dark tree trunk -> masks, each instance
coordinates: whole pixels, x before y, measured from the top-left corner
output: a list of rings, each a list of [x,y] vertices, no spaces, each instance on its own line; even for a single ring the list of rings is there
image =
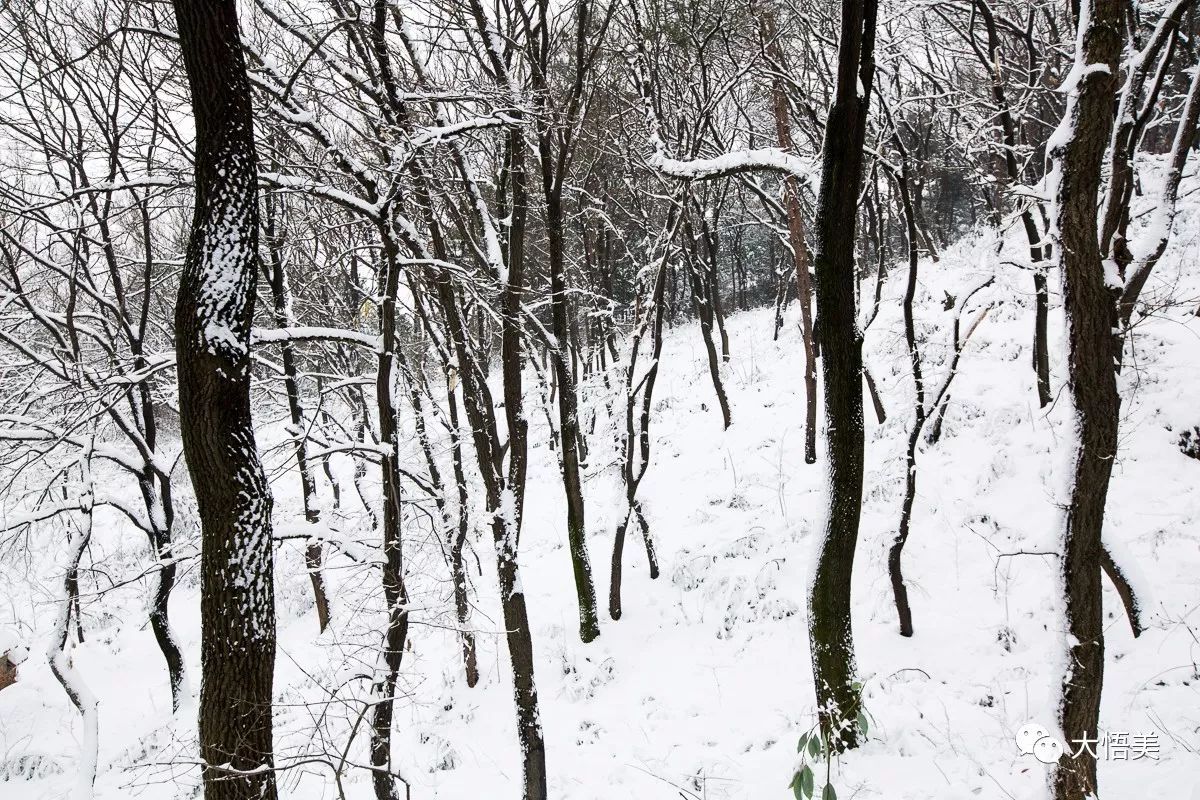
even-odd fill
[[[381,213],[384,220],[380,227],[383,256],[381,281],[383,288],[380,310],[381,349],[378,359],[376,387],[381,444],[385,450],[381,462],[383,495],[382,536],[383,563],[381,573],[387,620],[383,638],[383,669],[373,686],[372,729],[370,753],[375,793],[378,800],[398,800],[399,795],[391,766],[391,735],[396,686],[408,629],[408,597],[404,579],[402,528],[402,504],[403,492],[399,468],[397,411],[394,393],[397,380],[397,301],[401,270],[399,245],[390,224],[393,210],[389,202]]]
[[[1062,683],[1061,726],[1068,743],[1097,738],[1104,665],[1104,650],[1101,575],[1103,553],[1102,532],[1106,499],[1117,445],[1120,401],[1116,386],[1113,331],[1117,323],[1116,297],[1106,285],[1098,241],[1097,208],[1100,170],[1111,134],[1119,55],[1123,46],[1122,3],[1117,0],[1093,0],[1075,63],[1080,83],[1069,92],[1064,122],[1071,134],[1055,154],[1060,173],[1055,202],[1068,336],[1069,389],[1076,414],[1077,437],[1063,548],[1062,573],[1065,589],[1067,626],[1071,640],[1068,672]],[[1097,796],[1096,758],[1086,747],[1076,756],[1064,755],[1055,770],[1054,787],[1056,800],[1082,800]]]
[[[1047,406],[1052,400],[1049,379],[1048,333],[1048,314],[1049,300],[1047,275],[1043,268],[1035,268],[1034,277],[1034,289],[1035,319],[1032,356],[1040,408]]]
[[[318,500],[315,474],[308,454],[307,437],[294,345],[286,339],[281,344],[281,359],[284,377],[284,384],[295,445],[296,460],[301,482],[302,496],[306,521],[313,525],[320,521],[321,511]],[[285,328],[291,325],[290,296],[283,255],[283,234],[279,227],[278,201],[268,195],[264,203],[266,208],[265,231],[270,262],[267,271],[272,297],[276,327]],[[314,601],[320,631],[324,632],[330,620],[330,606],[322,572],[323,547],[319,540],[313,539],[306,544],[305,560],[313,590]]]
[[[816,282],[826,417],[826,457],[829,461],[829,488],[827,517],[809,600],[811,649],[821,731],[835,750],[857,746],[861,698],[855,675],[851,604],[851,581],[862,502],[864,437],[861,339],[856,316],[855,230],[868,105],[874,71],[873,50],[877,6],[875,0],[843,0],[835,97],[828,116],[822,155],[822,175],[816,221]]]
[[[987,53],[983,53],[972,39],[972,44],[981,63],[990,72],[992,98],[998,113],[1003,144],[1003,155],[1000,159],[1004,166],[1007,183],[1011,185],[1025,182],[1026,177],[1022,173],[1016,158],[1019,143],[1017,124],[1006,94],[1004,78],[1001,72],[1001,58],[1000,41],[994,16],[987,0],[975,0],[972,7],[980,14],[987,39]],[[1053,400],[1050,391],[1047,323],[1048,319],[1048,291],[1045,259],[1049,257],[1042,243],[1043,236],[1036,223],[1032,209],[1027,207],[1021,213],[1021,219],[1029,250],[1031,267],[1034,275],[1034,332],[1032,344],[1032,365],[1034,370],[1040,407],[1045,407]],[[1003,186],[997,186],[997,220],[1002,213],[999,199],[1003,194]]]
[[[186,667],[181,649],[175,637],[169,621],[169,600],[176,581],[177,567],[174,558],[172,538],[174,511],[169,479],[156,477],[148,467],[139,477],[139,486],[152,530],[148,535],[150,550],[158,565],[150,602],[149,622],[157,643],[167,665],[172,698],[172,710],[178,712],[188,691]],[[155,437],[149,431],[147,441],[152,448]]]
[[[518,557],[519,535],[522,523],[527,461],[527,426],[522,397],[523,331],[521,304],[525,288],[525,231],[528,208],[524,144],[519,130],[510,134],[508,147],[511,184],[511,215],[508,283],[502,295],[502,355],[503,391],[509,436],[508,455],[508,473],[502,489],[490,505],[493,512],[493,534],[498,560],[498,574],[503,616],[514,681],[514,698],[517,710],[518,737],[523,756],[524,800],[545,800],[547,793],[545,751],[534,672],[533,645],[525,596],[519,580]]]
[[[578,347],[572,347],[571,305],[567,293],[564,233],[563,189],[574,141],[571,134],[585,89],[584,72],[587,67],[588,33],[602,37],[607,20],[592,20],[590,3],[582,2],[576,8],[574,76],[566,92],[555,92],[550,82],[552,44],[546,3],[537,4],[538,26],[525,28],[530,40],[538,43],[530,78],[539,112],[534,117],[543,194],[546,204],[545,222],[547,238],[550,285],[551,326],[555,342],[551,357],[558,390],[557,400],[561,446],[559,460],[566,498],[568,542],[579,609],[579,631],[582,642],[591,642],[600,635],[596,594],[586,542],[586,518],[581,465],[588,456],[578,414],[577,367]]]
[[[687,267],[694,309],[700,323],[701,331],[708,359],[709,370],[721,413],[724,428],[728,429],[731,424],[731,410],[722,380],[720,367],[721,361],[714,338],[714,328],[715,314],[707,285],[705,259],[697,234],[690,221],[690,212],[686,210],[680,212],[687,215],[685,224],[688,241],[684,251],[687,258]]]
[[[876,416],[878,424],[882,425],[887,420],[886,409],[883,403],[872,374],[869,368],[864,364],[863,376],[869,393]]]
[[[550,171],[551,158],[548,141],[544,140],[541,156],[544,189],[547,205],[547,231],[549,242],[552,329],[556,347],[551,359],[558,386],[557,398],[559,426],[561,436],[560,465],[566,497],[568,541],[579,609],[579,631],[582,642],[591,642],[600,635],[597,608],[597,600],[586,543],[586,519],[582,480],[581,457],[582,441],[579,428],[577,387],[568,359],[569,343],[568,304],[564,264],[563,219],[560,185]]]
[[[457,401],[452,388],[447,381],[452,460],[457,494],[457,524],[454,537],[450,544],[450,555],[456,614],[462,641],[465,675],[468,686],[472,688],[478,683],[479,675],[475,634],[469,627],[471,615],[468,594],[468,585],[464,559],[464,549],[469,531],[469,498],[462,451],[461,432]]]
[[[196,130],[195,209],[175,313],[177,366],[183,447],[196,495],[202,531],[201,579],[202,679],[199,714],[199,736],[206,800],[275,800],[277,793],[273,764],[272,695],[276,640],[270,511],[272,500],[256,447],[250,407],[250,330],[255,299],[258,226],[257,166],[250,88],[239,37],[236,3],[231,0],[175,0],[179,39],[191,90]]]
[[[615,533],[610,576],[609,611],[611,618],[617,621],[623,614],[621,598],[624,542],[630,521],[635,520],[642,532],[651,578],[658,578],[659,568],[652,538],[637,496],[637,491],[649,465],[651,441],[650,434],[652,399],[661,360],[667,259],[664,254],[649,291],[647,304],[640,310],[645,316],[638,320],[626,373],[626,430],[623,442],[623,464],[622,473],[626,492],[627,510]],[[641,345],[647,334],[651,337],[652,349],[650,363],[642,380],[635,384],[635,372]],[[668,230],[676,227],[668,221]]]
[[[893,142],[900,155],[901,163],[896,182],[904,218],[908,251],[908,273],[903,305],[904,333],[914,385],[914,411],[905,454],[905,488],[897,534],[889,551],[888,566],[902,636],[909,637],[913,635],[912,614],[902,570],[903,551],[909,537],[913,507],[915,502],[917,473],[917,452],[922,430],[926,420],[925,387],[919,346],[916,335],[913,303],[918,281],[919,257],[917,238],[917,223],[910,191],[909,158],[898,131],[893,127]]]

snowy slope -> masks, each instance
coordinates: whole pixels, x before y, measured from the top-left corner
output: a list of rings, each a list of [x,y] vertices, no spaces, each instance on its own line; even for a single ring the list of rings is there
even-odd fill
[[[561,491],[541,412],[532,413],[530,488],[521,559],[532,618],[552,797],[574,800],[597,798],[786,798],[798,737],[815,723],[803,596],[820,508],[821,467],[803,464],[802,352],[794,317],[774,343],[769,310],[734,315],[729,321],[732,357],[725,370],[735,422],[722,432],[696,322],[671,330],[655,401],[654,459],[642,493],[662,564],[662,577],[650,582],[638,541],[626,546],[625,616],[587,646],[578,641]],[[1000,263],[992,237],[980,234],[953,245],[937,262],[923,261],[918,316],[931,384],[944,373],[949,331],[942,300],[997,275],[972,308],[994,303],[963,357],[941,441],[920,453],[913,533],[904,557],[917,635],[898,636],[885,560],[900,510],[904,444],[913,398],[898,311],[904,278],[898,266],[886,284],[882,311],[866,334],[866,354],[884,397],[889,419],[878,425],[868,403],[866,503],[855,578],[855,630],[871,728],[868,744],[832,766],[839,798],[1044,798],[1047,767],[1017,751],[1014,732],[1030,720],[1053,727],[1063,648],[1057,560],[1065,398],[1044,413],[1037,408],[1030,360],[1032,278]],[[1122,377],[1126,401],[1106,535],[1114,549],[1136,563],[1151,628],[1135,642],[1111,588],[1106,590],[1108,648],[1102,730],[1158,737],[1158,758],[1100,761],[1104,796],[1187,798],[1200,789],[1200,490],[1200,463],[1183,455],[1175,444],[1182,431],[1200,423],[1194,399],[1200,392],[1200,208],[1189,202],[1178,221],[1176,241],[1147,292],[1160,309],[1138,327],[1134,359]],[[422,533],[407,543],[415,619],[403,673],[395,756],[415,798],[516,797],[520,775],[490,540],[479,538],[471,558],[483,680],[470,690],[461,676],[446,570],[436,541]],[[371,570],[331,555],[336,624],[318,639],[300,553],[288,543],[278,558],[280,637],[277,732],[281,760],[312,759],[285,774],[281,795],[302,800],[340,796],[333,776],[348,731],[362,712],[380,602]],[[88,641],[73,655],[101,702],[99,799],[196,797],[194,707],[172,719],[165,676],[135,583],[88,605]],[[2,622],[34,646],[19,683],[0,693],[0,798],[30,800],[68,796],[80,725],[40,654],[55,605],[42,589],[54,571],[5,562]],[[593,437],[587,485],[591,556],[600,596],[606,597],[614,515],[620,511],[616,455],[602,419]],[[144,561],[144,542],[106,516],[91,556],[113,578],[136,575]],[[188,573],[171,606],[198,686],[198,610],[195,575]],[[299,518],[298,486],[285,449],[269,451],[281,531]],[[349,799],[373,797],[365,772],[346,768],[341,789]],[[351,510],[333,524],[345,538],[370,539],[362,513]],[[50,530],[38,547],[57,554],[66,537]],[[1056,392],[1065,378],[1060,346],[1052,351]],[[346,763],[362,763],[362,732]],[[1054,342],[1062,325],[1052,298]],[[585,405],[603,411],[598,394]]]

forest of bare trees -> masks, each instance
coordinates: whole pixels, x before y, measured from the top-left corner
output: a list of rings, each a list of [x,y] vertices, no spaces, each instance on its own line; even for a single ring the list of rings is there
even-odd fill
[[[764,659],[753,720],[768,720],[773,773],[759,778],[781,797],[1130,797],[1104,786],[1117,761],[1080,743],[1110,741],[1123,686],[1169,686],[1163,653],[1196,648],[1196,540],[1172,557],[1157,548],[1192,518],[1156,522],[1152,551],[1127,545],[1130,517],[1189,512],[1190,502],[1153,476],[1157,465],[1192,487],[1198,418],[1168,416],[1168,399],[1194,396],[1195,343],[1175,362],[1168,328],[1195,332],[1200,94],[1200,14],[1192,1],[795,0],[242,0],[86,0],[72,4],[7,0],[0,10],[0,598],[0,797],[109,798],[135,790],[164,798],[761,797],[757,782],[718,777],[757,746],[732,743],[743,720],[719,698],[747,654],[695,689],[677,662],[706,666],[733,633],[742,593],[780,648]],[[990,688],[967,706],[1003,710],[1000,735],[895,686],[950,659]],[[1151,794],[1187,798],[1200,749],[1195,690],[1153,729],[1173,741]],[[926,719],[946,719],[939,754],[970,752],[962,780],[891,795],[892,774],[938,774],[904,764]],[[943,608],[1003,608],[1004,625],[979,628],[995,655],[920,649],[954,634]],[[721,768],[670,770],[622,748],[671,736],[722,750]],[[661,726],[657,673],[676,674],[681,708],[713,706],[717,727]],[[35,703],[67,703],[53,728],[69,742],[53,757],[35,746]],[[984,480],[949,500],[946,487],[973,473],[1019,482],[983,514]],[[710,592],[724,561],[748,556],[759,571]],[[580,701],[608,707],[610,722],[563,727]],[[1017,564],[1030,610],[1018,613],[1000,587]],[[562,766],[575,748],[612,747],[588,772]],[[717,500],[705,476],[727,471],[736,489]],[[425,776],[458,769],[469,750],[475,766],[456,784]],[[676,633],[724,616],[716,639]],[[974,581],[981,594],[970,602],[938,594]],[[623,769],[650,776],[638,791],[611,777]],[[1042,672],[1005,666],[1014,647]],[[755,496],[754,469],[777,483]],[[710,455],[718,472],[685,471]]]

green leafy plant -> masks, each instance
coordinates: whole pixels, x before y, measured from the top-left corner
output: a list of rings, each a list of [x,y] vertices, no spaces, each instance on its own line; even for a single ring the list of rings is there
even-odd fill
[[[822,734],[818,727],[815,726],[807,732],[801,735],[797,744],[797,753],[801,755],[801,760],[788,785],[796,800],[812,800],[815,795],[816,786],[813,765],[824,763],[825,780],[820,796],[820,800],[837,800],[837,794],[831,780],[832,765],[833,759],[839,755]],[[865,711],[860,711],[855,723],[862,738],[866,738],[869,728],[869,722]],[[860,686],[856,685],[857,689],[861,690]]]

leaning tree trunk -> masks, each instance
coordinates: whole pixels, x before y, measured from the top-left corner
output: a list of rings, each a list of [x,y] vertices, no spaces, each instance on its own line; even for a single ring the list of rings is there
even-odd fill
[[[1122,3],[1117,0],[1083,0],[1079,36],[1073,74],[1078,82],[1070,87],[1060,133],[1064,138],[1056,153],[1055,214],[1058,253],[1063,275],[1064,310],[1066,314],[1070,393],[1075,411],[1076,440],[1063,545],[1062,572],[1066,601],[1066,621],[1070,641],[1067,672],[1062,683],[1061,726],[1067,742],[1097,739],[1104,661],[1101,573],[1104,511],[1117,442],[1120,402],[1115,380],[1113,331],[1117,324],[1116,298],[1106,284],[1098,238],[1097,211],[1100,169],[1111,134],[1118,62],[1122,47]],[[1054,789],[1057,800],[1083,800],[1097,795],[1096,757],[1085,747],[1076,756],[1064,755],[1055,770]]]
[[[493,533],[503,620],[512,671],[518,742],[522,754],[523,800],[544,800],[548,796],[545,751],[534,672],[533,645],[527,606],[519,575],[518,556],[528,453],[528,427],[525,415],[522,381],[524,327],[520,308],[525,289],[525,237],[528,206],[525,165],[525,148],[520,131],[509,133],[505,146],[505,171],[511,177],[507,250],[507,277],[500,296],[503,398],[509,440],[506,446],[501,444],[493,400],[464,322],[464,313],[445,272],[429,272],[443,310],[459,363],[464,404]],[[483,21],[483,7],[472,2],[472,13]],[[480,30],[488,30],[481,20]],[[504,470],[505,450],[508,464]]]
[[[195,491],[201,524],[202,548],[201,572],[202,676],[199,716],[199,735],[206,800],[275,800],[277,794],[273,764],[272,695],[276,640],[270,515],[272,500],[255,443],[250,404],[250,329],[254,310],[259,219],[251,94],[239,38],[235,0],[174,0],[180,44],[191,89],[195,121],[195,210],[175,312],[176,351],[183,447]]]
[[[835,99],[829,111],[822,157],[822,175],[816,221],[816,282],[826,417],[826,457],[828,461],[828,503],[822,541],[808,600],[810,616],[809,631],[820,728],[834,750],[857,746],[859,735],[857,724],[862,699],[855,678],[851,601],[851,580],[861,511],[864,443],[861,336],[858,328],[855,297],[856,281],[854,258],[857,208],[868,105],[874,69],[873,53],[877,0],[843,0]]]
[[[169,602],[177,577],[177,565],[173,549],[172,535],[174,512],[170,481],[147,464],[137,478],[151,529],[147,536],[150,550],[157,566],[151,578],[151,591],[149,617],[150,627],[166,663],[171,691],[173,712],[177,712],[190,698],[187,670],[182,651],[169,621]],[[152,446],[155,439],[155,428],[147,426],[146,431],[147,442]],[[146,417],[153,423],[152,409]]]
[[[708,359],[709,371],[720,409],[724,428],[728,429],[732,423],[730,406],[721,375],[721,360],[713,335],[715,315],[706,285],[705,271],[705,255],[700,251],[699,236],[690,221],[690,213],[684,209],[686,230],[688,240],[684,249],[694,308],[699,322]]]
[[[643,535],[651,579],[659,576],[659,566],[652,538],[636,492],[649,466],[651,444],[650,433],[652,399],[661,360],[663,337],[664,300],[668,256],[664,251],[648,296],[647,305],[643,308],[633,338],[625,377],[626,395],[625,413],[626,429],[622,445],[623,457],[622,472],[627,504],[625,515],[616,528],[610,574],[609,613],[614,620],[619,620],[623,613],[621,599],[623,568],[623,551],[626,534],[631,520],[637,523]],[[652,348],[651,358],[643,378],[635,385],[634,378],[641,344],[647,334],[651,336]],[[665,246],[670,247],[670,239]]]

